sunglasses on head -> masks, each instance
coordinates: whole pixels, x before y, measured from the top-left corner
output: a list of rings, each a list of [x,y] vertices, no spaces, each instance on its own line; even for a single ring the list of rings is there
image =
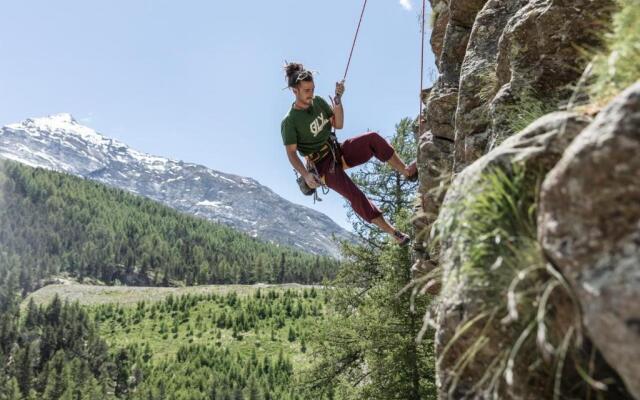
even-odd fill
[[[313,77],[313,73],[312,72],[307,70],[302,70],[304,71],[299,72],[297,76],[296,75],[295,83],[297,83],[299,82]]]

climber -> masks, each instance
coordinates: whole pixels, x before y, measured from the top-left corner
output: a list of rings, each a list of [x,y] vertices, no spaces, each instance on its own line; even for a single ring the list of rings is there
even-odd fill
[[[336,83],[335,97],[331,99],[334,106],[330,106],[321,96],[314,96],[314,81],[312,72],[304,69],[303,65],[298,63],[288,63],[285,67],[286,80],[295,97],[295,101],[282,121],[281,128],[282,137],[289,161],[310,189],[314,189],[324,185],[340,194],[349,201],[355,213],[368,222],[374,224],[394,238],[400,246],[407,246],[410,242],[410,237],[387,222],[378,207],[372,203],[352,181],[344,170],[365,163],[374,156],[380,161],[389,163],[391,167],[408,179],[414,181],[418,179],[417,168],[415,161],[408,166],[399,158],[391,145],[376,132],[368,132],[346,140],[341,145],[334,140],[331,128],[339,129],[343,127],[344,115],[342,103],[342,96],[344,92],[344,81]],[[297,152],[306,158],[307,168],[302,162]]]

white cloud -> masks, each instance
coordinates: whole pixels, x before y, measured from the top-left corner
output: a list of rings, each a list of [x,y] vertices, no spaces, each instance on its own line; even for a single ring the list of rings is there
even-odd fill
[[[411,1],[412,0],[399,0],[400,5],[401,5],[404,9],[409,11],[413,9],[413,7]]]

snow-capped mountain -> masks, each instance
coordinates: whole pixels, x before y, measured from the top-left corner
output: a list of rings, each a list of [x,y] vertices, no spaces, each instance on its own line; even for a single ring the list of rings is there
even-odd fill
[[[252,236],[277,243],[297,247],[308,252],[338,256],[338,249],[330,237],[351,238],[350,234],[325,215],[311,209],[287,201],[253,179],[219,172],[203,166],[150,155],[137,151],[118,141],[104,136],[91,128],[81,125],[69,114],[64,113],[42,118],[28,119],[20,123],[8,125],[0,129],[0,156],[35,167],[40,167],[88,178],[153,199],[178,210],[231,226]]]

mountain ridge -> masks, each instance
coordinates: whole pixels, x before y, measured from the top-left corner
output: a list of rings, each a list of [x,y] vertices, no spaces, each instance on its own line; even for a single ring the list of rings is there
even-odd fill
[[[254,179],[217,171],[201,165],[140,152],[115,139],[107,137],[93,129],[78,123],[70,113],[59,113],[46,117],[32,118],[0,128],[0,156],[31,166],[64,172],[96,181],[153,199],[180,211],[230,226],[251,236],[300,249],[316,254],[339,256],[339,249],[332,237],[349,240],[353,237],[324,214],[286,200]]]

